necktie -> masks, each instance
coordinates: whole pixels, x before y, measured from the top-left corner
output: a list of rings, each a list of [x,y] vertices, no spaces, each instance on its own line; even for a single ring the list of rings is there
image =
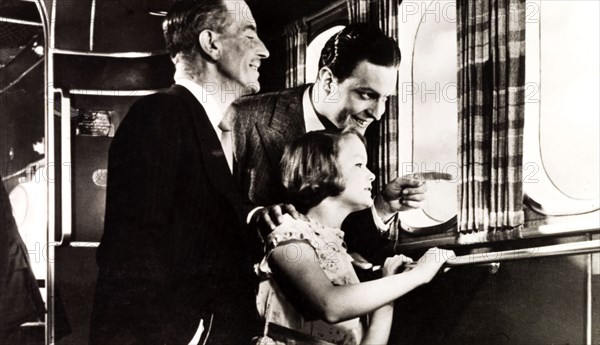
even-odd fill
[[[229,122],[224,120],[219,123],[219,127],[221,130],[220,140],[230,171],[234,172],[233,171],[233,150],[232,143],[231,128]]]

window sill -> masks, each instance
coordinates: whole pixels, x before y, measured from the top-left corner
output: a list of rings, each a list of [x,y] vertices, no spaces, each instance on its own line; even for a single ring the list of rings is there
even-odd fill
[[[521,238],[515,240],[511,240],[470,244],[460,244],[457,237],[456,230],[456,224],[453,224],[443,232],[437,234],[421,236],[402,230],[397,238],[395,248],[397,252],[402,251],[400,252],[423,249],[434,247],[442,247],[455,250],[464,248],[467,249],[495,246],[522,247],[519,243],[526,244],[534,243],[539,246],[543,244],[541,240],[548,239],[554,239],[558,237],[569,237],[578,236],[590,233],[600,233],[600,210],[582,214],[562,216],[550,216],[535,212],[532,209],[525,207],[525,223],[521,233]]]

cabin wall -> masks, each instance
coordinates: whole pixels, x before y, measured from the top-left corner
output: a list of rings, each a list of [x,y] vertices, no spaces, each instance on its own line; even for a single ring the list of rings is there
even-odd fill
[[[486,268],[472,266],[454,269],[438,277],[438,281],[414,291],[400,300],[396,309],[398,318],[389,344],[583,344],[585,340],[585,320],[586,256],[574,256],[503,262],[498,273],[492,274]],[[0,94],[0,173],[5,177],[42,157],[31,148],[34,143],[44,136],[44,77],[41,63],[16,84]],[[87,343],[90,316],[96,277],[95,248],[66,248],[57,248],[55,257],[57,302],[57,333],[59,345]],[[260,35],[270,52],[270,56],[261,67],[261,92],[279,90],[285,87],[285,43],[283,33],[286,24],[327,5],[333,1],[289,1],[261,2],[249,1],[257,21]],[[98,149],[105,151],[110,140],[95,144],[91,138],[78,138],[79,151],[74,152],[82,160],[89,159],[88,163],[79,163],[83,177],[86,168],[95,164],[105,164],[106,158]],[[90,215],[88,220],[82,219],[82,228],[92,223],[95,229],[101,228],[92,214],[102,202],[100,198],[87,205],[85,198],[74,198],[76,214]],[[600,303],[597,297],[600,279],[597,273],[593,278],[594,299],[593,306],[593,339],[600,342]],[[99,43],[110,49],[113,35],[122,35],[118,30],[100,37]],[[0,68],[0,91],[10,83],[3,73],[7,67]],[[127,108],[126,104],[119,104],[117,111],[123,117]],[[73,40],[64,48],[73,48],[85,40]],[[129,45],[120,37],[118,49],[128,49]],[[10,190],[16,185],[16,181],[10,180],[4,182]],[[170,66],[165,68],[160,74],[170,73]],[[67,38],[71,37],[62,30],[62,35]],[[94,233],[96,241],[101,232]],[[65,66],[64,73],[69,73],[69,68]]]

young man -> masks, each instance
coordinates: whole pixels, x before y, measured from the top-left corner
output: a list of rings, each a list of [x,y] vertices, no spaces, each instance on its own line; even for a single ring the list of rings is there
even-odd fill
[[[258,36],[252,14],[244,1],[202,0],[177,2],[167,16],[163,25],[167,48],[175,66],[175,84],[167,91],[142,98],[132,106],[117,132],[110,149],[105,230],[97,255],[99,271],[90,335],[91,344],[188,344],[193,338],[207,344],[248,344],[259,328],[254,301],[252,261],[244,254],[248,231],[243,229],[250,208],[236,188],[232,173],[232,150],[227,138],[230,127],[222,120],[228,105],[240,96],[258,91],[259,65],[270,54]],[[196,338],[203,327],[202,338]]]
[[[350,24],[330,39],[322,50],[316,83],[291,89],[243,98],[233,104],[230,109],[234,123],[237,166],[234,175],[251,200],[258,204],[269,204],[286,200],[284,189],[279,179],[279,164],[285,145],[306,132],[328,128],[354,128],[363,134],[370,124],[380,119],[385,111],[385,101],[389,95],[395,94],[397,70],[400,62],[400,53],[397,43],[377,28],[366,24]],[[425,186],[414,180],[398,178],[386,185],[382,193],[376,198],[373,208],[351,215],[343,226],[350,251],[356,251],[370,259],[388,242],[379,235],[388,228],[386,223],[399,211],[421,206]]]

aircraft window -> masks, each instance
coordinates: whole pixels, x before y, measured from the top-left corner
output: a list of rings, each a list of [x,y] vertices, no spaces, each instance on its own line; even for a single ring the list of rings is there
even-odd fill
[[[449,222],[456,215],[457,205],[456,188],[459,181],[458,176],[460,170],[457,161],[457,52],[456,5],[449,2],[423,1],[403,4],[400,17],[401,26],[412,28],[413,36],[407,35],[400,37],[399,42],[402,52],[402,57],[399,95],[401,107],[399,125],[402,139],[400,151],[405,153],[400,160],[402,174],[420,173],[422,177],[428,181],[428,190],[425,204],[422,210],[416,210],[402,215],[402,227],[415,232],[424,231],[423,228]],[[410,148],[403,150],[402,146]]]
[[[593,1],[552,2],[540,1],[527,1],[526,53],[526,95],[523,173],[526,202],[537,211],[549,215],[561,215],[582,213],[598,209],[600,164],[598,132],[600,128],[598,94],[600,90],[599,71],[599,23],[600,3]]]

